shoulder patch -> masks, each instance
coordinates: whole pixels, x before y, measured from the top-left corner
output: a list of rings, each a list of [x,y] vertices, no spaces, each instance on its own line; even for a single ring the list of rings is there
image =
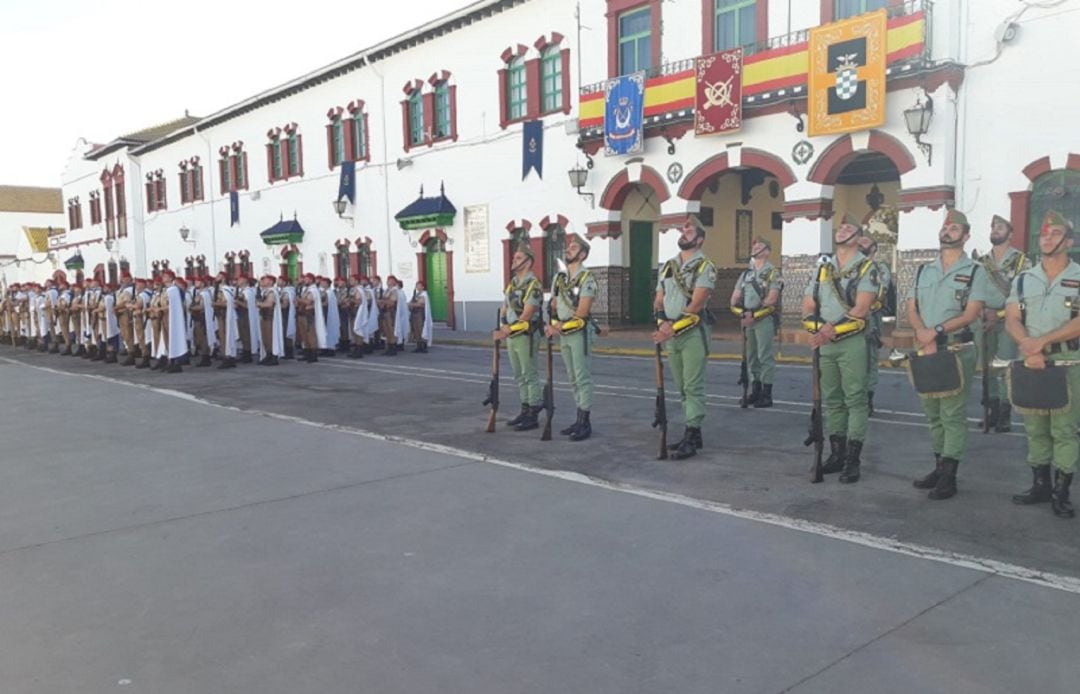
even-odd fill
[[[957,281],[963,282],[966,283],[970,282],[972,280],[972,276],[970,275],[957,275],[956,277]]]
[[[1066,279],[1061,281],[1061,286],[1069,288],[1080,288],[1080,280],[1070,280]]]

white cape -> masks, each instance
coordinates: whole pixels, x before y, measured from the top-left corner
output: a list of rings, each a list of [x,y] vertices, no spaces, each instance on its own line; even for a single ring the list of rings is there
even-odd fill
[[[360,337],[366,342],[369,336],[366,334],[369,308],[370,304],[367,291],[363,287],[358,287],[355,296],[357,303],[356,315],[353,321],[352,332]]]
[[[296,292],[295,287],[288,285],[282,289],[286,294],[289,301],[287,318],[284,335],[288,339],[295,339],[296,335]]]
[[[134,336],[135,340],[141,347],[152,341],[152,329],[146,312],[153,294],[150,289],[145,289],[135,297],[139,303],[138,305],[143,309],[142,318],[140,319],[133,316],[134,328]]]
[[[273,318],[272,323],[272,345],[260,344],[260,354],[262,358],[267,358],[268,352],[278,357],[284,357],[284,339],[282,317],[282,313],[280,309],[280,289],[273,287],[265,290],[266,296],[272,298],[273,304],[271,309]]]
[[[327,335],[327,346],[331,348],[335,347],[340,340],[340,314],[338,308],[338,303],[336,293],[333,288],[325,291],[327,298],[326,331]]]
[[[379,329],[379,309],[376,300],[375,290],[366,287],[364,290],[367,301],[368,312],[367,319],[365,340],[370,341]]]
[[[405,294],[401,288],[395,287],[394,290],[396,298],[395,312],[394,335],[398,345],[404,345],[407,341],[410,329],[409,320],[409,309]]]
[[[115,296],[112,294],[107,294],[104,299],[106,326],[106,338],[111,339],[119,335],[119,326],[115,311]]]
[[[204,314],[204,322],[207,338],[208,346],[211,352],[217,345],[217,338],[215,312],[213,306],[213,291],[209,288],[203,288],[200,292]]]
[[[433,329],[433,323],[429,296],[426,290],[419,292],[418,296],[424,300],[424,323],[422,328],[420,337],[430,346],[432,341]]]
[[[234,358],[237,356],[237,346],[239,334],[235,303],[235,297],[236,287],[224,286],[221,290],[226,303],[225,316],[225,344],[221,347],[224,352],[224,356]]]
[[[312,283],[305,291],[312,300],[312,304],[314,308],[314,319],[318,350],[327,349],[327,341],[326,324],[323,316],[321,300],[321,289]]]
[[[246,308],[248,320],[249,337],[252,353],[255,354],[260,352],[261,346],[260,318],[257,303],[257,297],[258,293],[255,287],[247,287],[243,289],[243,294],[246,304]]]
[[[188,351],[186,329],[187,320],[184,302],[184,295],[180,288],[174,285],[167,288],[168,308],[169,341],[167,347],[169,359],[181,359]]]

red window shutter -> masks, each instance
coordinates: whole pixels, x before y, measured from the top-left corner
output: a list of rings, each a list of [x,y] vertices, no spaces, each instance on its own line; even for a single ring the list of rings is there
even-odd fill
[[[249,186],[248,165],[247,152],[241,152],[238,156],[238,169],[242,169],[243,173],[243,183],[244,181],[243,189],[247,191]]]
[[[180,196],[181,204],[187,204],[189,201],[187,197],[187,193],[185,185],[186,172],[181,171],[178,175],[179,186],[180,192]]]
[[[146,188],[146,208],[148,212],[152,212],[156,210],[155,193],[155,187],[152,182],[148,182],[145,184]]]
[[[329,170],[333,170],[337,164],[335,160],[335,152],[333,134],[333,123],[326,125],[328,161],[328,166]]]
[[[304,174],[303,163],[304,159],[303,154],[303,134],[297,134],[297,155],[298,159],[297,166],[298,175],[302,177]]]
[[[570,49],[562,49],[561,54],[562,103],[562,109],[564,114],[569,114],[571,111],[571,104]]]
[[[363,151],[359,152],[360,158],[366,162],[370,162],[371,157],[370,153],[371,149],[370,142],[369,125],[368,114],[364,112],[362,125],[363,129]]]
[[[274,144],[269,142],[266,146],[267,160],[267,165],[268,181],[272,183],[275,181],[273,167],[273,150]]]
[[[506,129],[509,120],[508,115],[507,87],[508,73],[508,69],[504,68],[497,71],[499,91],[499,124],[501,129]]]
[[[157,194],[159,208],[163,210],[167,208],[166,187],[166,183],[164,179],[159,179],[156,183],[157,189],[158,187]]]
[[[409,109],[409,104],[408,99],[401,101],[402,121],[403,146],[406,153],[410,152],[410,144]]]
[[[223,197],[230,191],[227,190],[225,185],[226,181],[226,167],[228,164],[228,158],[224,158],[219,161],[220,185],[220,192]]]
[[[525,61],[526,97],[526,107],[525,112],[527,120],[532,120],[538,118],[542,110],[541,87],[541,69],[540,60],[535,58]]]
[[[355,148],[357,143],[354,142],[354,123],[356,116],[354,118],[342,120],[342,130],[344,142],[343,147],[346,161],[356,161],[358,158]]]
[[[431,146],[434,136],[434,111],[435,101],[433,92],[422,95],[423,111],[424,136],[424,140],[427,145]]]
[[[451,140],[456,142],[458,138],[457,121],[457,114],[456,95],[457,85],[451,85],[449,88],[450,114]]]

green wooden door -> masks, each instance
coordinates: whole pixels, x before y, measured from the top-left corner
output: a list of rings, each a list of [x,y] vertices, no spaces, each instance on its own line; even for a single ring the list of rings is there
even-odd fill
[[[429,246],[426,256],[427,289],[430,302],[433,321],[446,321],[448,314],[448,292],[446,258],[446,254],[437,241],[433,241]]]
[[[652,304],[654,296],[653,267],[653,222],[631,221],[630,226],[630,317],[631,323],[642,324],[652,322]]]

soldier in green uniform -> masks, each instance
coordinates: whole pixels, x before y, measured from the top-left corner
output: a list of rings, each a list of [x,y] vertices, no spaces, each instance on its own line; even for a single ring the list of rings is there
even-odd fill
[[[872,305],[881,282],[875,264],[859,251],[858,242],[862,232],[858,220],[846,212],[834,234],[835,253],[822,259],[804,293],[803,303],[804,327],[811,333],[810,344],[819,350],[821,394],[831,454],[822,467],[825,474],[841,472],[839,481],[846,484],[855,483],[860,479],[861,454],[868,428],[867,374],[868,370],[868,344],[865,334]]]
[[[773,407],[772,392],[775,373],[774,341],[778,319],[776,311],[782,289],[781,272],[770,263],[771,243],[758,237],[751,248],[751,264],[740,277],[730,299],[731,312],[740,317],[740,324],[745,332],[747,361],[752,378],[752,389],[745,404],[758,408]]]
[[[576,233],[566,235],[565,259],[568,270],[557,274],[553,282],[552,291],[555,313],[544,333],[549,337],[559,336],[561,353],[573,390],[577,411],[576,421],[559,432],[573,441],[580,441],[589,438],[592,432],[590,415],[593,399],[593,385],[591,375],[591,353],[595,335],[595,328],[590,316],[591,306],[597,292],[597,282],[588,269],[582,265],[590,250],[590,244]]]
[[[678,244],[681,252],[660,267],[654,302],[654,312],[658,327],[652,336],[656,345],[671,341],[668,350],[671,370],[681,394],[686,428],[682,440],[669,446],[673,451],[672,458],[679,460],[691,457],[704,446],[700,428],[705,415],[705,376],[712,322],[707,308],[710,295],[715,287],[717,275],[716,266],[702,252],[706,232],[696,219],[688,219],[682,227]]]
[[[1074,244],[1073,224],[1056,211],[1046,213],[1039,237],[1040,264],[1022,273],[1012,286],[1006,309],[1006,329],[1019,346],[1027,368],[1045,369],[1048,357],[1057,361],[1080,360],[1080,265],[1069,260],[1069,252]],[[1077,428],[1080,423],[1080,406],[1075,400],[1080,394],[1080,366],[1069,366],[1067,374],[1071,404],[1062,412],[1023,415],[1028,442],[1028,461],[1033,473],[1033,485],[1029,490],[1013,497],[1014,502],[1023,505],[1052,502],[1052,510],[1058,517],[1073,518],[1075,514],[1069,498],[1069,491],[1080,453],[1080,440],[1077,436]],[[1055,479],[1051,487],[1051,464],[1055,470]]]
[[[970,234],[970,226],[965,214],[950,209],[939,234],[940,252],[938,259],[921,265],[917,271],[915,284],[907,300],[907,317],[915,332],[916,343],[922,353],[928,355],[951,346],[969,342],[974,338],[970,327],[981,314],[987,293],[987,274],[963,251]],[[962,370],[962,387],[958,393],[945,397],[920,396],[930,427],[936,466],[932,472],[913,483],[917,489],[929,489],[929,498],[935,500],[948,499],[956,494],[956,475],[966,447],[968,428],[965,409],[975,368],[976,353],[975,349],[960,349],[957,354]]]
[[[518,387],[521,401],[521,412],[507,423],[518,431],[525,431],[538,428],[538,415],[542,408],[542,401],[537,364],[540,340],[536,334],[542,322],[541,307],[543,296],[543,287],[533,273],[534,255],[527,246],[521,245],[513,255],[511,269],[513,276],[504,293],[505,298],[501,312],[502,325],[493,333],[493,339],[505,341]]]
[[[892,282],[891,270],[886,263],[876,260],[875,256],[878,249],[878,242],[863,234],[858,241],[860,252],[873,261],[878,274],[879,286],[872,305],[866,333],[868,344],[868,363],[867,386],[868,416],[874,417],[874,393],[879,381],[879,351],[883,344],[882,339],[884,331],[884,317],[888,292]]]
[[[1009,360],[1017,358],[1017,348],[1005,328],[1004,322],[1006,302],[1014,279],[1022,272],[1031,268],[1031,260],[1023,253],[1010,244],[1013,231],[1011,224],[1002,217],[995,215],[992,221],[990,238],[992,246],[991,252],[978,259],[988,277],[986,301],[982,315],[982,330],[978,331],[980,337],[979,348],[987,350],[989,356],[987,363],[995,358]],[[999,433],[1011,431],[1011,406],[1005,393],[1003,373],[990,373],[988,382],[989,404],[989,426]]]

